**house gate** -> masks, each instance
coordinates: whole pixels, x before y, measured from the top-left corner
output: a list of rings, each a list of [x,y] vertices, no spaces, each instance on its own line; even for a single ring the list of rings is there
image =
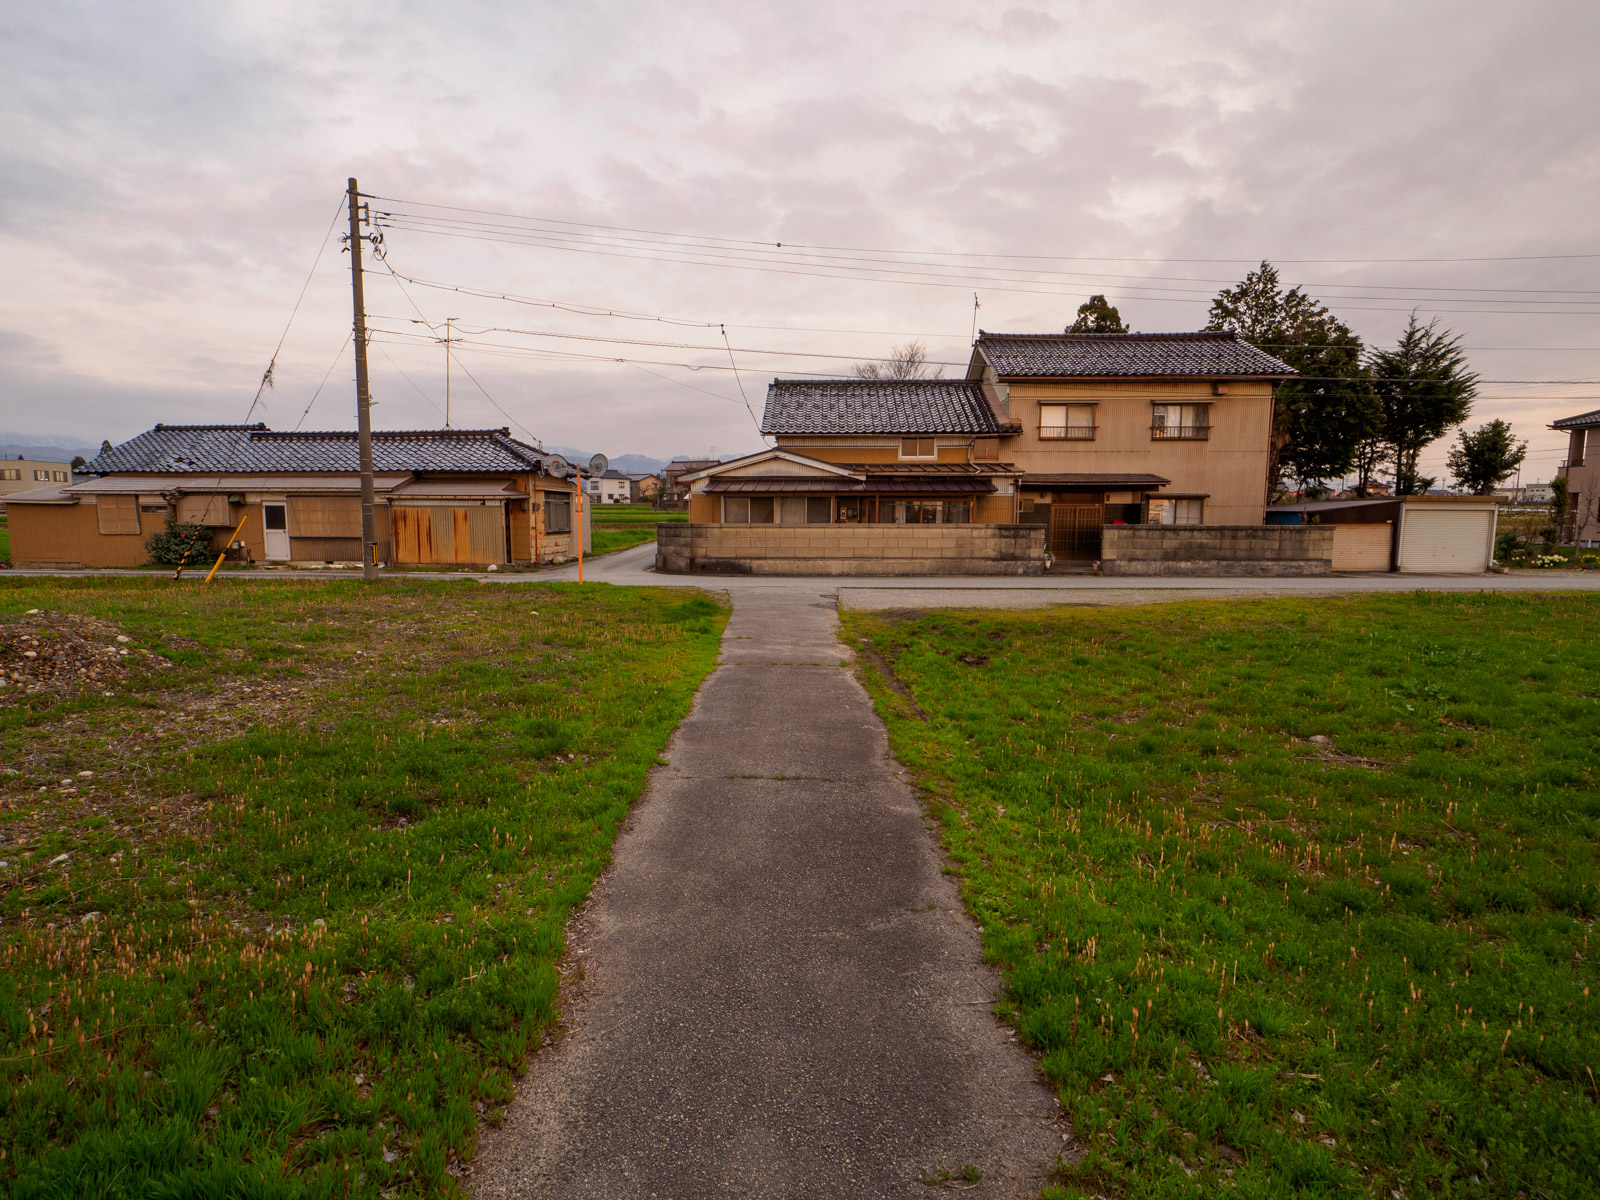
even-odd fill
[[[1097,560],[1101,552],[1101,532],[1104,522],[1104,504],[1053,503],[1051,507],[1049,533],[1049,548],[1052,556],[1059,559]]]

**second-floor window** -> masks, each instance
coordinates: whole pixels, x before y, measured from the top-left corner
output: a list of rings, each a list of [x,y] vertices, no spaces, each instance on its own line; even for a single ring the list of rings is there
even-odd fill
[[[996,461],[999,457],[999,438],[976,438],[972,444],[971,457],[972,461]]]
[[[906,437],[901,439],[900,459],[935,459],[937,454],[936,439],[931,437]]]
[[[1087,404],[1040,405],[1040,439],[1090,440],[1095,438],[1096,424],[1096,406]]]
[[[0,479],[7,480],[21,480],[21,469],[11,468],[0,469]]]
[[[1209,437],[1209,404],[1154,404],[1152,408],[1152,439],[1172,439],[1204,440]]]

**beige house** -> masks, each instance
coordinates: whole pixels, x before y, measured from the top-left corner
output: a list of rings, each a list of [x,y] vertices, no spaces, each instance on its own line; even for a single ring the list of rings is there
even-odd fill
[[[1562,540],[1587,548],[1600,545],[1600,409],[1555,421],[1550,428],[1568,433],[1569,439],[1568,453],[1557,476],[1566,478],[1571,500],[1571,504],[1565,528],[1559,532]]]
[[[1099,560],[1102,528],[1111,525],[1263,526],[1275,385],[1294,374],[1286,365],[1227,332],[1166,334],[980,334],[965,379],[871,380],[775,380],[769,388],[762,430],[778,443],[774,451],[686,472],[690,524],[928,525],[971,524],[1040,527],[1055,559]]]

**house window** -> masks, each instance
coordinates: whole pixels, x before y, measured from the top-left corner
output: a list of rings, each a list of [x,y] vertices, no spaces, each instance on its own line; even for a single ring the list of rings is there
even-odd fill
[[[1152,439],[1206,440],[1209,436],[1209,404],[1154,404],[1152,410]]]
[[[971,457],[973,461],[994,461],[999,459],[999,438],[978,438],[973,441]]]
[[[1040,439],[1093,440],[1096,432],[1095,416],[1096,405],[1088,404],[1040,405]]]
[[[869,520],[868,511],[872,503],[869,499],[858,497],[840,497],[837,501],[835,511],[835,522],[840,523],[862,523]]]
[[[52,473],[53,481],[64,482],[70,478],[68,472],[56,471]]]
[[[546,493],[544,502],[545,520],[545,534],[571,533],[571,496],[564,493]]]
[[[900,459],[935,459],[937,454],[936,439],[931,437],[907,437],[901,439]]]
[[[21,470],[13,468],[0,469],[0,479],[7,480],[21,480]]]
[[[47,470],[34,469],[32,478],[36,481],[50,481],[51,476],[51,472]]]
[[[942,505],[941,523],[948,524],[964,524],[971,523],[972,502],[967,500],[945,501]]]
[[[742,524],[767,524],[774,523],[775,509],[773,497],[750,497],[730,496],[724,498],[724,522]]]
[[[806,522],[812,524],[826,524],[831,522],[831,513],[832,505],[829,497],[808,497],[806,503]]]
[[[1159,498],[1151,498],[1148,502],[1148,512],[1147,523],[1167,525],[1198,525],[1203,523],[1203,499]]]

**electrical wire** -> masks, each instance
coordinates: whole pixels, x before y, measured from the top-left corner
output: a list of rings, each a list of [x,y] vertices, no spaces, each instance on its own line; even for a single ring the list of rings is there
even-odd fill
[[[243,423],[248,424],[266,389],[272,386],[277,356],[281,351],[306,293],[318,267],[346,202],[342,200],[336,208],[335,213],[292,310],[279,341],[264,372],[254,398]]]
[[[311,399],[308,403],[295,427],[295,431],[299,431],[311,409],[340,361],[345,351],[350,345],[353,339],[353,331],[348,333],[340,349],[329,366]]]
[[[744,405],[758,433],[762,433],[760,421],[756,418],[748,399],[729,339],[728,339],[725,327],[721,330],[724,343]]]
[[[790,247],[812,250],[912,254],[929,252],[877,250],[871,248],[718,238],[622,226],[599,225],[492,210],[486,210],[363,194],[367,199],[432,208],[617,232],[689,238],[765,247]],[[1551,255],[1321,259],[1273,259],[1269,261],[1301,265],[1437,264],[1452,263],[1550,261],[1600,258],[1600,253],[1567,253]],[[951,251],[930,252],[947,257],[1005,258],[1038,261],[1110,262],[1175,262],[1205,264],[1256,263],[1257,258],[1189,258],[1146,256],[1055,256],[999,254]]]

